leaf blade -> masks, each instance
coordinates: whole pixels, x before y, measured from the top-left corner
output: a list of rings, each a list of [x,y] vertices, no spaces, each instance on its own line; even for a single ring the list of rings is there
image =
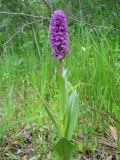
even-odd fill
[[[54,148],[55,148],[55,150],[60,158],[62,160],[71,160],[72,156],[72,153],[75,148],[76,147],[65,138],[63,138],[59,140],[57,144],[56,144]]]

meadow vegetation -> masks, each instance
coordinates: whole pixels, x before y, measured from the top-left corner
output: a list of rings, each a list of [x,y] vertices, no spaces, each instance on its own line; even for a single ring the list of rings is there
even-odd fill
[[[0,160],[28,160],[37,160],[57,160],[57,156],[53,151],[53,147],[56,143],[56,136],[54,128],[46,112],[42,102],[41,96],[55,117],[59,117],[59,110],[57,109],[58,101],[59,84],[58,83],[58,61],[51,58],[51,50],[49,44],[49,11],[43,3],[42,8],[36,1],[36,12],[29,11],[29,5],[26,13],[39,15],[39,8],[41,8],[41,15],[48,18],[42,20],[36,18],[24,19],[20,16],[0,14],[0,18],[2,22],[0,25],[0,81]],[[76,159],[89,159],[94,160],[100,159],[107,160],[107,157],[111,157],[118,160],[120,159],[120,103],[120,29],[119,12],[120,6],[119,2],[114,1],[103,3],[99,0],[98,4],[89,0],[88,4],[82,1],[79,9],[74,7],[78,7],[72,0],[68,7],[71,15],[65,10],[68,22],[69,46],[69,53],[63,61],[63,66],[67,71],[67,76],[69,80],[71,89],[75,87],[79,97],[79,117],[74,136],[71,141],[76,143],[76,151],[74,156]],[[60,9],[65,9],[60,1],[56,1],[56,6],[58,5]],[[3,11],[9,11],[7,4],[3,4]],[[21,7],[20,12],[23,10],[25,13],[25,9]],[[27,24],[20,28],[21,24]],[[19,12],[19,7],[15,12]],[[13,36],[10,40],[9,38]]]

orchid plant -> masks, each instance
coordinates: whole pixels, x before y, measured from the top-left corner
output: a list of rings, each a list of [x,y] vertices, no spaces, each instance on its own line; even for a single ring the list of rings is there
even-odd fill
[[[54,118],[54,117],[48,108],[44,103],[45,108],[47,112],[55,127],[58,137],[58,141],[54,148],[60,158],[60,160],[71,160],[72,158],[72,153],[75,148],[75,145],[70,142],[71,139],[73,134],[74,134],[74,130],[76,126],[77,121],[79,112],[78,101],[78,96],[76,90],[77,89],[74,89],[70,90],[70,83],[67,79],[66,72],[62,67],[62,61],[68,52],[68,40],[67,27],[66,18],[64,12],[60,10],[57,10],[52,14],[50,22],[50,44],[52,51],[52,57],[58,59],[59,61],[59,73],[60,71],[59,78],[59,106],[58,106],[61,113],[60,119],[58,120]]]

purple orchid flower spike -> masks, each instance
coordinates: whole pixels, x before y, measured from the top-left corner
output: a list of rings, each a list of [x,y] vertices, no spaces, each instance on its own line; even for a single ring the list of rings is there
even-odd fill
[[[61,10],[56,10],[52,15],[50,21],[50,44],[52,51],[52,57],[55,58],[59,59],[60,60],[64,58],[65,54],[69,53],[68,52],[68,43],[67,28],[66,18],[64,12]]]

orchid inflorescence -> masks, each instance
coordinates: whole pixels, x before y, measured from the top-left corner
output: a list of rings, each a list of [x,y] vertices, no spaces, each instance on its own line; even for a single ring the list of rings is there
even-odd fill
[[[50,45],[52,49],[52,56],[53,58],[62,59],[65,55],[66,54],[68,53],[68,43],[67,28],[66,18],[64,12],[62,10],[58,10],[54,12],[51,17],[50,22]]]

